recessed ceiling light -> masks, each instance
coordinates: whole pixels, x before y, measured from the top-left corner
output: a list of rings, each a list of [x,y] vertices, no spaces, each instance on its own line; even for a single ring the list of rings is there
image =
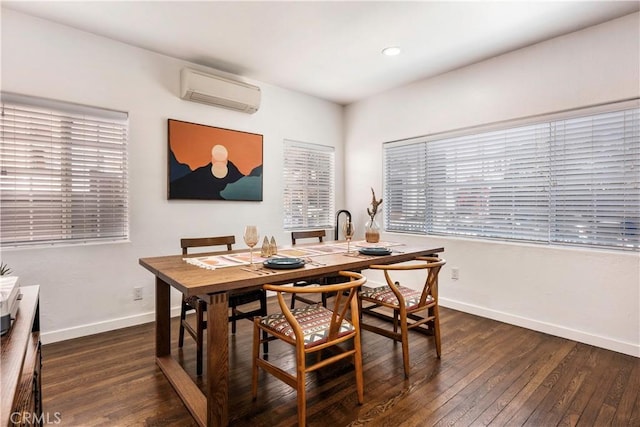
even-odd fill
[[[400,54],[401,53],[401,49],[399,47],[395,46],[391,47],[388,47],[382,50],[382,54],[386,56],[395,56]]]

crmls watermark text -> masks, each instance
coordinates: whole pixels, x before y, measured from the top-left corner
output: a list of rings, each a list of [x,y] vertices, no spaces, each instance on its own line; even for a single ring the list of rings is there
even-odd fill
[[[16,424],[37,425],[56,424],[60,424],[62,420],[61,412],[48,413],[50,412],[45,412],[41,414],[30,412],[22,411],[24,412],[14,412],[10,415],[10,419],[11,423]]]

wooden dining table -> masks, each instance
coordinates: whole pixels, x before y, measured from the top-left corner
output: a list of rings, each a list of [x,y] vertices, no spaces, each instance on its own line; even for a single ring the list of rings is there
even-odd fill
[[[266,284],[284,284],[334,274],[339,271],[362,271],[374,264],[386,264],[410,261],[417,257],[444,252],[444,247],[425,245],[419,246],[395,245],[389,255],[365,256],[360,254],[352,247],[352,253],[331,253],[313,256],[302,268],[254,272],[245,266],[205,269],[187,262],[184,255],[177,255],[140,258],[138,263],[155,275],[156,345],[156,362],[200,426],[227,426],[229,421],[228,406],[229,363],[228,292],[239,290],[245,291],[259,288]],[[171,286],[187,296],[198,296],[208,304],[207,321],[206,382],[204,394],[171,353],[171,314],[170,292]],[[297,249],[309,245],[296,245]],[[326,242],[329,246],[337,242]],[[208,254],[198,254],[192,256],[202,256]]]

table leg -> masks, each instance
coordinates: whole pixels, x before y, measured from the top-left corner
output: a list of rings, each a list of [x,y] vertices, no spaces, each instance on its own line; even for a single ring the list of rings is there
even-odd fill
[[[207,426],[228,426],[228,389],[229,379],[228,314],[228,294],[225,292],[208,295],[207,341]]]
[[[207,417],[207,402],[205,396],[179,363],[171,356],[171,329],[170,306],[170,285],[156,276],[156,362],[166,377],[180,397],[198,424],[204,427]]]
[[[156,351],[156,356],[159,357],[166,356],[171,354],[171,330],[170,307],[170,286],[159,278],[156,276]]]

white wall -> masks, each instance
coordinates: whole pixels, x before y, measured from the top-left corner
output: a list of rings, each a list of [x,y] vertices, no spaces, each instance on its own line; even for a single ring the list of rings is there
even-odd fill
[[[433,78],[392,90],[346,107],[345,138],[345,159],[359,159],[346,169],[347,208],[357,213],[355,220],[363,225],[366,220],[366,208],[370,201],[370,185],[382,194],[381,152],[383,142],[435,133],[472,126],[640,96],[639,17],[638,13],[507,54]],[[442,305],[634,355],[640,356],[640,254],[634,253],[525,245],[429,236],[408,239],[444,246],[448,264],[441,274],[440,291]],[[460,268],[460,279],[456,281],[450,279],[450,267]],[[387,235],[383,237],[388,240],[407,239],[405,235]],[[380,276],[370,274],[371,280],[381,280]]]
[[[289,139],[335,146],[337,163],[342,164],[343,140],[343,108],[335,104],[259,82],[250,82],[260,86],[263,94],[260,111],[251,115],[179,100],[179,71],[187,63],[15,12],[2,9],[2,90],[129,112],[130,121],[129,163],[130,219],[130,243],[100,244],[35,249],[3,250],[2,260],[11,266],[23,285],[37,284],[41,285],[41,326],[45,343],[153,320],[154,300],[154,276],[137,264],[140,257],[179,253],[179,238],[203,235],[235,234],[239,247],[245,247],[241,237],[244,225],[255,222],[263,233],[274,235],[279,242],[289,242],[289,235],[282,230],[282,140]],[[167,201],[167,118],[262,134],[264,138],[264,202]],[[342,205],[343,174],[341,168],[337,168],[338,207]],[[143,301],[133,301],[133,289],[136,285],[144,287]],[[174,294],[174,305],[178,307],[179,295]]]

